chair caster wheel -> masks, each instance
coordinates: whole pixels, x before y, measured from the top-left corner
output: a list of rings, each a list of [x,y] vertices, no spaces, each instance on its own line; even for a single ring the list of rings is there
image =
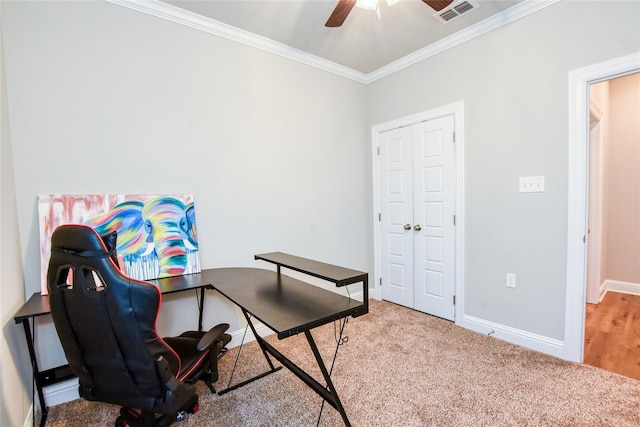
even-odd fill
[[[186,417],[185,411],[179,411],[176,415],[176,421],[183,421]]]
[[[115,423],[115,427],[127,427],[128,425],[127,421],[121,416],[118,416],[116,419]]]

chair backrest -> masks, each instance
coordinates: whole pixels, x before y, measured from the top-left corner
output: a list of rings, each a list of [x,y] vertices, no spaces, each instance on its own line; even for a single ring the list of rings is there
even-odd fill
[[[163,393],[163,384],[156,370],[156,361],[161,355],[168,362],[173,374],[178,377],[180,369],[180,360],[176,353],[159,337],[156,331],[156,320],[161,300],[161,293],[155,285],[128,277],[122,273],[116,265],[112,256],[115,245],[110,239],[101,237],[94,229],[83,225],[62,225],[55,230],[51,239],[51,255],[47,276],[48,289],[52,317],[63,348],[71,369],[79,378],[82,387],[112,394],[157,397]]]

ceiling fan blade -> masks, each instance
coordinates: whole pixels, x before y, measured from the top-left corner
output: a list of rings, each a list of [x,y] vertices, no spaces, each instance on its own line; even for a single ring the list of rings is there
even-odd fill
[[[356,2],[356,0],[339,0],[337,5],[328,20],[325,25],[327,27],[340,27],[343,23],[352,9]]]
[[[439,11],[446,7],[454,1],[452,0],[423,0],[424,4],[425,3],[436,11]]]

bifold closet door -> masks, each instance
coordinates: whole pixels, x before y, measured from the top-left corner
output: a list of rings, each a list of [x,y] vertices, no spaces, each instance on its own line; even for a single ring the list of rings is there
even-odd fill
[[[379,141],[380,145],[380,199],[381,205],[380,230],[382,277],[382,295],[383,299],[405,306],[413,308],[414,295],[413,286],[414,279],[413,274],[414,265],[413,250],[413,176],[412,127],[404,127],[383,132]]]
[[[452,320],[454,315],[455,265],[455,165],[454,116],[448,116],[380,133],[380,189],[381,211],[380,222],[382,277],[382,295],[384,299],[437,316]]]

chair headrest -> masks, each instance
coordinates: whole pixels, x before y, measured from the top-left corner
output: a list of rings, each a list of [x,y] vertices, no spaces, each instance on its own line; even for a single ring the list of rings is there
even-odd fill
[[[114,232],[106,236],[101,236],[92,228],[88,226],[79,224],[70,224],[59,226],[53,233],[51,239],[51,251],[64,253],[84,257],[99,257],[99,258],[111,256],[115,252],[116,246],[115,241],[116,237],[116,233]]]

